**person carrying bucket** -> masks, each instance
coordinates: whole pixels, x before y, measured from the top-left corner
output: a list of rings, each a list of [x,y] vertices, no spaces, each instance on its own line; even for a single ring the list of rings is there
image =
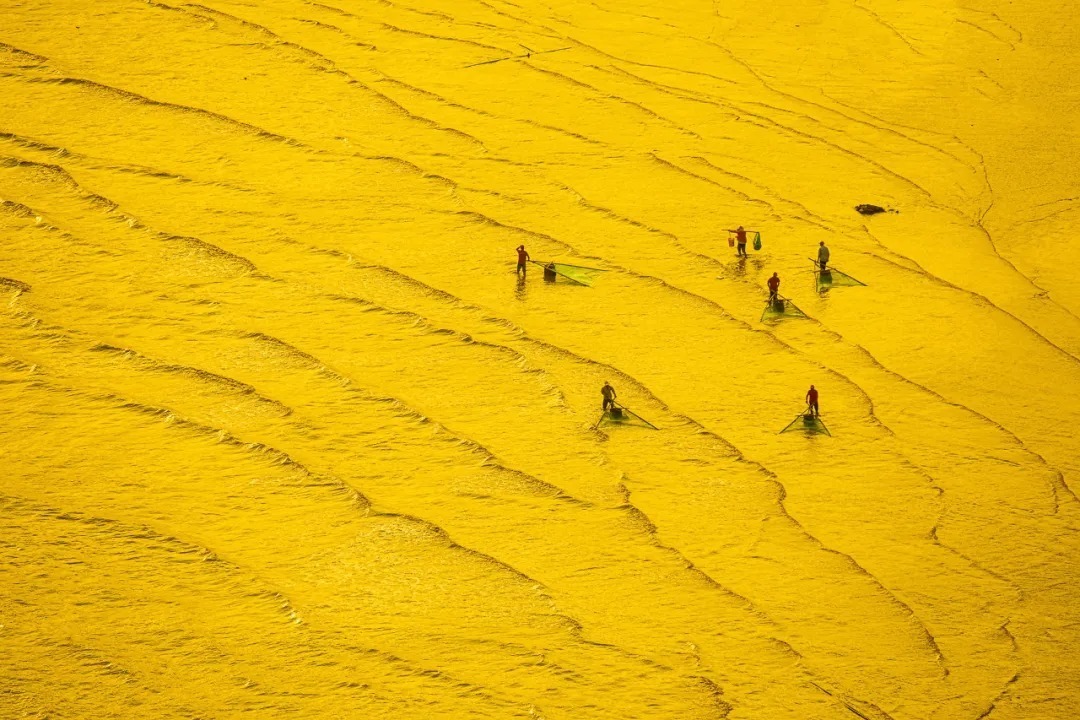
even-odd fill
[[[746,248],[747,240],[747,232],[741,224],[737,229],[727,231],[730,233],[734,233],[737,246],[737,254],[740,256],[747,256]]]

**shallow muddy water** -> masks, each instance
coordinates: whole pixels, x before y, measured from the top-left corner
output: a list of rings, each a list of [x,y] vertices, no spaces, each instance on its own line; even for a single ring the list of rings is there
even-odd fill
[[[1072,277],[1077,265],[1080,40],[1069,10],[1043,2],[777,2],[353,1],[0,3],[0,555],[0,716],[16,718],[512,718],[1071,719],[1080,715],[1079,654],[1080,296]],[[596,268],[587,285],[515,271],[517,245],[534,259]],[[825,241],[837,268],[866,284],[819,290],[811,258]],[[819,389],[826,433],[779,432],[801,413],[809,385]],[[598,423],[603,383],[647,422]],[[772,272],[801,316],[761,317]],[[762,247],[738,258],[727,231],[740,225],[760,233]],[[889,210],[864,217],[861,202]]]

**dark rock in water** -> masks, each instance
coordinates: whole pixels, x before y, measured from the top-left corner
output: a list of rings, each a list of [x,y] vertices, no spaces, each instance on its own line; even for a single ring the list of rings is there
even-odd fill
[[[886,212],[886,210],[880,206],[869,204],[860,204],[855,207],[856,211],[864,215],[871,215]]]
[[[21,281],[10,278],[0,277],[0,286],[5,286],[13,288],[18,291],[25,292],[30,292],[31,286]]]

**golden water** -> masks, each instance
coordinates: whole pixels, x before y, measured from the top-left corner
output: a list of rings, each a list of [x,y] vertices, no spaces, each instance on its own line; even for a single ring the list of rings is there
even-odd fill
[[[1080,717],[1078,557],[1080,458],[1080,245],[1069,232],[1078,222],[1080,33],[1067,6],[1042,0],[743,2],[431,0],[5,2],[0,14],[0,718],[793,718],[1073,718]],[[513,274],[517,244],[533,256],[607,269],[592,288]],[[595,424],[603,382],[660,430]],[[824,240],[837,266],[868,284],[817,294],[809,261]],[[781,434],[813,382],[832,435]],[[770,273],[810,318],[759,321]],[[727,244],[727,227],[760,229],[765,246],[740,263]],[[866,218],[852,209],[862,202],[898,211]]]

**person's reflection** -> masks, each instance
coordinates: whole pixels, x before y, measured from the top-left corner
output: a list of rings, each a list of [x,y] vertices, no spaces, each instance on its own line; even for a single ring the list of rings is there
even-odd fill
[[[737,260],[732,266],[736,275],[743,276],[746,272],[746,267],[747,255],[739,255]]]
[[[522,274],[518,274],[517,279],[515,292],[516,298],[520,301],[524,301],[526,298],[527,285],[526,284],[526,277]]]

